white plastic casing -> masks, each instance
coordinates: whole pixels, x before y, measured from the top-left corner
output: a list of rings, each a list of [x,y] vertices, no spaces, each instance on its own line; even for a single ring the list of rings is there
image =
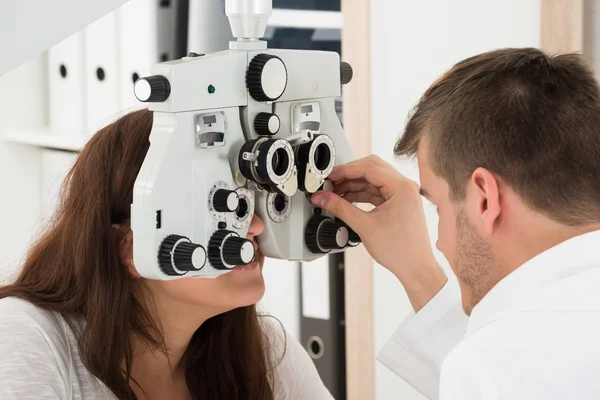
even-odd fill
[[[314,215],[314,209],[306,193],[299,191],[292,197],[284,218],[271,218],[269,214],[269,192],[257,190],[242,177],[238,169],[238,156],[241,146],[247,141],[258,137],[254,130],[253,120],[261,112],[274,113],[279,117],[281,126],[274,138],[283,139],[295,133],[296,127],[307,121],[299,120],[297,108],[308,103],[317,108],[320,119],[318,133],[329,135],[335,144],[335,165],[345,164],[354,158],[335,111],[334,98],[341,94],[339,54],[331,52],[261,49],[257,50],[229,50],[204,56],[162,63],[153,67],[152,74],[165,76],[170,83],[170,95],[166,101],[149,105],[154,113],[154,121],[150,139],[151,145],[135,184],[131,216],[133,239],[134,263],[141,275],[150,279],[174,279],[161,270],[157,257],[159,246],[166,237],[173,234],[186,237],[193,243],[201,245],[208,251],[208,243],[213,233],[219,229],[219,221],[209,212],[209,192],[217,182],[225,182],[232,190],[242,186],[253,191],[254,197],[254,210],[265,223],[265,230],[258,238],[260,250],[267,257],[292,260],[313,260],[323,255],[311,252],[305,245],[304,232],[309,219]],[[272,103],[254,101],[246,87],[246,72],[252,59],[260,53],[275,55],[285,63],[288,77],[286,89],[281,97]],[[223,141],[214,146],[198,146],[196,120],[199,115],[217,113],[225,119],[218,129],[224,129]],[[200,271],[190,272],[183,276],[214,277],[228,271],[217,270],[208,261]],[[245,237],[248,231],[248,225],[238,230],[234,213],[229,213],[226,218],[227,229]],[[157,210],[161,215],[161,226],[157,229]]]

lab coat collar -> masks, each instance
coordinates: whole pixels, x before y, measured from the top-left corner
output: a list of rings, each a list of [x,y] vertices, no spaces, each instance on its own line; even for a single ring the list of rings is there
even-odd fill
[[[589,273],[584,279],[590,276],[589,272],[600,273],[600,230],[580,235],[567,240],[539,254],[526,262],[494,286],[473,309],[469,319],[466,335],[494,321],[511,314],[543,309],[563,310],[574,309],[580,310],[584,307],[597,310],[599,304],[579,301],[578,297],[571,293],[557,293],[555,288],[560,286],[560,282],[581,274]]]

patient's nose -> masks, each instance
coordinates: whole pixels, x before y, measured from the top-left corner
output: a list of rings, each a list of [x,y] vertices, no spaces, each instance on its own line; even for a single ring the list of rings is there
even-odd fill
[[[261,218],[257,215],[255,214],[250,225],[247,237],[250,239],[254,238],[256,236],[260,235],[264,230],[264,223]]]

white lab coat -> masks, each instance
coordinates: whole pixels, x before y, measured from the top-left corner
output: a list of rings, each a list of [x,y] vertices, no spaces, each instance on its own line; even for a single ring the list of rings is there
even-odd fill
[[[428,398],[445,400],[496,399],[600,399],[600,230],[570,239],[534,257],[496,285],[473,310],[469,319],[462,311],[459,292],[455,284],[449,283],[418,313],[407,317],[379,355],[378,359]]]

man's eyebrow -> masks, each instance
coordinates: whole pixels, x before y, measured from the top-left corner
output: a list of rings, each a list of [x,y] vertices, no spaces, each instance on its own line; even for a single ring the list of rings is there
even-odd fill
[[[420,188],[419,191],[420,195],[426,198],[429,198],[429,194],[422,188]]]

